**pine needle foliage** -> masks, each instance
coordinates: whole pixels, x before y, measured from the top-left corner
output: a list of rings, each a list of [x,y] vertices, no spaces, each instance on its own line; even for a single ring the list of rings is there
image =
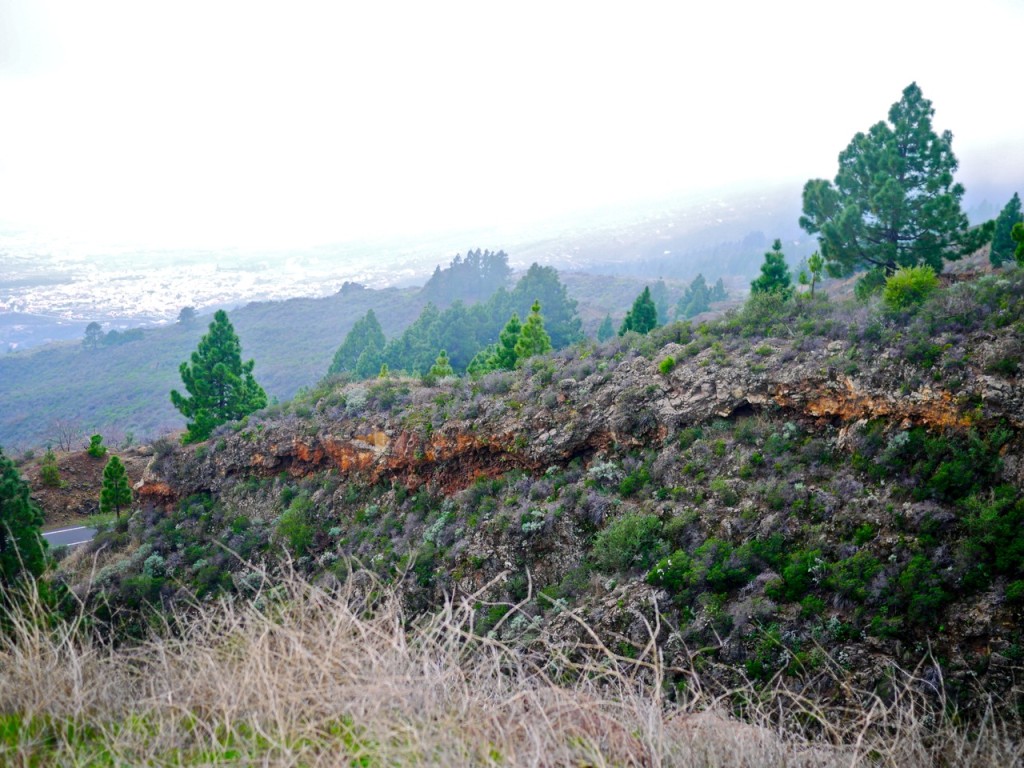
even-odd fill
[[[43,573],[46,563],[46,544],[39,534],[44,518],[41,509],[31,500],[28,485],[20,475],[13,462],[5,456],[0,448],[0,605],[9,588],[26,577],[37,577]]]
[[[100,500],[100,512],[105,513],[114,512],[119,519],[121,509],[130,505],[132,497],[131,490],[125,468],[117,455],[111,457],[104,469]]]
[[[254,361],[242,362],[240,341],[225,312],[219,309],[189,362],[182,362],[179,371],[189,398],[172,389],[170,396],[175,407],[189,420],[183,442],[190,443],[206,440],[217,426],[241,418],[267,405],[266,393],[252,375]]]

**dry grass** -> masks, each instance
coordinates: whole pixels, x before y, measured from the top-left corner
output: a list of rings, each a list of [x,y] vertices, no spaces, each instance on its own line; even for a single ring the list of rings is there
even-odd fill
[[[670,705],[660,693],[664,670],[653,642],[638,660],[623,659],[595,641],[581,662],[567,662],[564,653],[527,653],[472,634],[470,604],[452,605],[409,626],[397,595],[358,572],[341,589],[324,590],[291,576],[251,603],[209,605],[191,610],[176,637],[166,632],[141,645],[119,649],[90,638],[79,621],[46,628],[36,606],[17,618],[13,634],[0,641],[0,765],[259,765],[806,766],[856,766],[1012,765],[1021,763],[1020,735],[989,715],[967,733],[942,720],[910,681],[892,702],[867,698],[865,709],[846,713],[825,712],[780,688],[768,696],[747,689],[712,697],[693,683],[687,702]],[[741,697],[760,703],[748,707],[749,723],[738,722],[723,713]]]

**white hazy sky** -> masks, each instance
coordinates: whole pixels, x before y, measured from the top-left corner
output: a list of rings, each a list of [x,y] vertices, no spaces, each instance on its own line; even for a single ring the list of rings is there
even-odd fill
[[[1024,3],[1018,0],[937,3],[933,0],[629,2],[347,2],[193,0],[0,0],[0,222],[105,241],[176,245],[289,245],[487,225],[510,226],[573,210],[732,184],[834,176],[837,155],[854,134],[882,118],[906,85],[915,79],[936,107],[935,126],[953,131],[962,174],[1024,183],[1024,101],[1020,93]]]

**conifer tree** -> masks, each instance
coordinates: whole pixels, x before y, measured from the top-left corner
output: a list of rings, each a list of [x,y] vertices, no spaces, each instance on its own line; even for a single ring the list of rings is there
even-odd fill
[[[365,316],[357,320],[336,352],[328,370],[328,374],[336,374],[346,371],[355,372],[363,378],[374,375],[379,365],[380,354],[384,348],[386,342],[384,334],[373,310],[369,309]],[[368,349],[373,350],[377,353],[377,365],[368,373],[360,374],[357,369],[360,358]]]
[[[61,488],[64,484],[61,478],[56,456],[48,446],[40,465],[40,480],[44,486],[55,488]]]
[[[474,380],[497,369],[496,366],[497,344],[491,344],[479,351],[472,359],[467,367],[466,371]]]
[[[527,309],[534,302],[539,302],[545,309],[544,325],[554,348],[563,348],[583,339],[581,321],[577,313],[577,301],[569,297],[565,286],[559,279],[557,270],[552,267],[539,265],[534,262],[507,297],[511,303],[506,312],[512,310],[525,314]]]
[[[952,135],[948,130],[939,136],[932,128],[933,107],[914,82],[903,91],[902,98],[889,109],[888,120],[874,124],[867,133],[857,133],[839,157],[839,170],[833,182],[815,178],[804,185],[802,229],[819,237],[820,251],[832,275],[848,275],[859,269],[877,270],[889,276],[902,266],[929,265],[936,272],[941,272],[944,260],[956,260],[980,247],[991,233],[987,226],[971,231],[960,203],[965,189],[952,178],[959,165],[951,149]]]
[[[606,314],[597,331],[597,341],[602,342],[606,341],[614,336],[615,334],[613,322],[610,314]]]
[[[990,263],[997,268],[1014,258],[1014,242],[1012,236],[1012,232],[1015,225],[1024,221],[1019,194],[1015,193],[996,219],[990,251]]]
[[[657,309],[651,297],[649,287],[645,286],[644,290],[637,298],[625,317],[619,332],[620,337],[629,331],[645,334],[657,327]]]
[[[676,318],[691,318],[709,309],[711,300],[711,293],[702,274],[698,274],[684,292],[676,304]]]
[[[791,275],[783,254],[781,240],[775,239],[771,251],[765,253],[760,275],[751,284],[751,294],[766,293],[776,293],[787,299],[792,293]]]
[[[26,577],[38,577],[43,573],[46,563],[46,543],[39,534],[44,521],[43,513],[30,497],[28,484],[22,479],[12,461],[7,458],[0,448],[0,604],[2,604],[11,587]]]
[[[1024,223],[1018,223],[1013,228],[1011,235],[1013,241],[1017,244],[1014,255],[1019,266],[1024,267]]]
[[[499,339],[494,351],[494,355],[491,367],[494,369],[511,370],[515,368],[517,358],[516,347],[523,328],[518,313],[514,312],[499,335]]]
[[[254,361],[242,362],[240,342],[225,312],[219,309],[191,358],[191,363],[183,362],[179,369],[186,390],[192,397],[185,397],[176,390],[171,391],[172,404],[189,420],[183,442],[190,443],[207,439],[215,427],[230,421],[239,419],[267,405],[266,393],[253,377]]]
[[[658,326],[665,324],[669,321],[669,309],[668,288],[663,279],[660,278],[650,289],[650,295],[656,307],[656,317]]]
[[[113,455],[104,468],[100,499],[100,511],[105,514],[113,510],[119,519],[121,507],[126,507],[131,504],[132,495],[126,471],[123,464],[117,456]]]
[[[382,350],[374,346],[368,346],[363,351],[357,360],[353,371],[356,377],[363,379],[371,378],[379,373],[380,367],[382,364]]]
[[[104,337],[101,325],[97,322],[93,321],[86,326],[83,342],[83,347],[94,351],[98,349]]]
[[[552,349],[551,340],[544,326],[544,320],[540,313],[540,303],[536,300],[532,305],[530,314],[527,318],[520,332],[514,348],[517,363],[520,363],[530,357],[546,353]]]
[[[713,302],[722,301],[728,298],[728,293],[724,285],[724,280],[720,277],[711,290],[710,300]]]
[[[816,284],[821,280],[824,268],[824,261],[818,252],[814,252],[808,260],[806,271],[801,270],[798,280],[801,285],[809,286],[811,299],[814,299]]]
[[[437,357],[435,362],[429,372],[429,376],[438,379],[455,376],[455,372],[449,361],[447,351],[442,349]]]
[[[90,444],[86,450],[88,455],[94,458],[102,458],[107,452],[107,448],[102,445],[102,436],[99,434],[90,435]]]

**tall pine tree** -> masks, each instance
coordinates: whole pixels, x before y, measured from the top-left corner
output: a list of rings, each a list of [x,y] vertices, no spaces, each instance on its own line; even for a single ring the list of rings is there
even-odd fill
[[[517,313],[513,313],[503,329],[500,333],[493,360],[492,369],[514,370],[517,357],[516,346],[522,331],[522,325]]]
[[[371,350],[370,357],[376,352],[377,362],[372,371],[363,376],[367,377],[376,374],[379,368],[379,359],[386,342],[384,334],[373,310],[369,309],[365,316],[357,320],[336,352],[327,374],[337,374],[345,371],[354,372],[361,357],[367,350]]]
[[[620,337],[630,331],[645,334],[657,327],[658,312],[652,299],[649,287],[645,286],[644,290],[636,299],[625,317],[619,332]]]
[[[990,252],[990,263],[996,268],[1001,267],[1003,263],[1014,259],[1015,244],[1012,237],[1012,231],[1015,225],[1023,221],[1021,201],[1018,194],[1014,193],[1011,199],[1000,213],[995,222]]]
[[[1018,223],[1012,228],[1011,236],[1016,245],[1015,254],[1015,258],[1019,266],[1024,267],[1024,223]]]
[[[775,293],[785,298],[791,297],[793,291],[791,275],[783,254],[781,240],[775,239],[771,251],[765,253],[760,275],[751,284],[751,294],[768,293]]]
[[[39,534],[44,521],[43,512],[30,498],[28,485],[21,477],[12,461],[7,458],[0,448],[0,605],[2,605],[12,586],[26,578],[38,577],[43,573],[46,563],[46,543]]]
[[[530,313],[520,332],[514,348],[517,362],[521,362],[530,357],[548,352],[552,349],[551,340],[544,326],[544,320],[540,313],[540,304],[536,300],[532,305]]]
[[[132,495],[125,467],[116,455],[111,457],[104,469],[100,500],[100,511],[104,513],[114,511],[118,519],[122,507],[130,506]]]
[[[219,309],[191,358],[191,363],[183,362],[180,367],[181,378],[190,397],[183,396],[176,389],[171,392],[172,403],[189,420],[183,442],[190,443],[207,439],[215,427],[230,421],[239,419],[267,405],[267,396],[253,376],[254,361],[242,362],[240,342],[225,312]]]
[[[801,227],[819,238],[820,250],[831,275],[847,275],[861,269],[875,270],[889,276],[901,267],[925,264],[940,273],[945,260],[956,260],[980,247],[991,234],[987,228],[971,231],[960,203],[965,189],[952,178],[959,165],[951,149],[952,133],[936,134],[932,127],[933,107],[914,82],[903,91],[902,98],[890,108],[887,121],[878,122],[865,133],[857,133],[839,157],[839,170],[833,182],[815,178],[804,185]]]

